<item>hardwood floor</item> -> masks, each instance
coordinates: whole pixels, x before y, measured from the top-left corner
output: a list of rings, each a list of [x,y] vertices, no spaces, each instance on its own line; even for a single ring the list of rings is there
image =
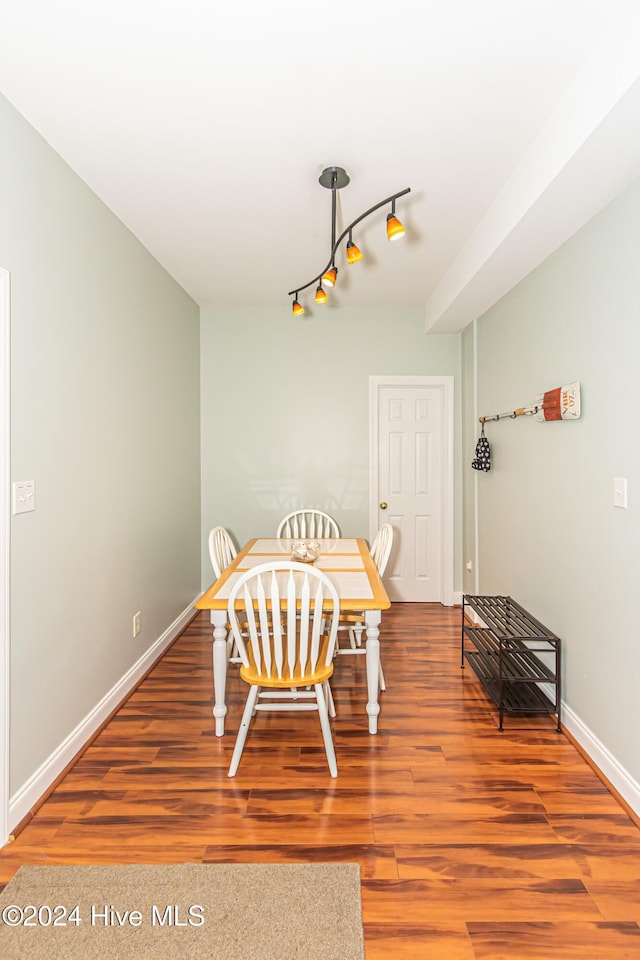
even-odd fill
[[[434,956],[441,960],[615,960],[640,956],[640,830],[550,718],[506,718],[504,732],[498,732],[496,714],[469,669],[459,669],[460,610],[425,604],[396,604],[383,617],[382,650],[387,689],[382,695],[378,736],[367,734],[364,657],[339,657],[333,685],[338,715],[333,725],[340,777],[333,781],[328,774],[317,715],[260,715],[249,735],[237,777],[229,780],[227,770],[247,689],[230,667],[228,735],[215,738],[211,710],[211,630],[205,613],[198,616],[120,710],[17,837],[0,854],[0,884],[5,884],[21,864],[294,861],[357,861],[361,864],[363,909],[368,960],[416,960]]]

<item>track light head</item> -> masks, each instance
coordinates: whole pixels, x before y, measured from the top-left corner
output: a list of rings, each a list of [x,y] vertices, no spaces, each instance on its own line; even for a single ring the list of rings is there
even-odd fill
[[[330,288],[335,286],[337,279],[337,275],[338,271],[334,264],[323,274],[321,282]]]
[[[292,309],[292,313],[294,317],[298,317],[305,314],[305,310],[303,306],[297,298],[297,292],[296,296],[293,302]]]
[[[315,298],[315,302],[318,304],[323,304],[328,302],[328,297],[326,292],[323,288],[321,282],[316,289]]]
[[[401,238],[405,235],[405,228],[395,215],[390,213],[387,217],[387,237],[389,241],[395,241]]]
[[[405,235],[405,229],[402,223],[395,215],[395,198],[392,202],[392,207],[391,211],[387,216],[386,231],[387,229],[387,237],[389,241],[394,241],[401,238]]]
[[[352,240],[350,234],[350,238],[347,243],[346,248],[346,259],[348,264],[354,264],[361,261],[363,259],[363,255],[359,248]]]

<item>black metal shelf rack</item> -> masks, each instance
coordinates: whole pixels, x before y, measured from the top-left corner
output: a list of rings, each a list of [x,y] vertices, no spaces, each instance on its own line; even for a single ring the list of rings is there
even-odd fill
[[[499,729],[503,730],[504,714],[555,714],[557,718],[557,730],[561,731],[560,639],[509,596],[477,596],[464,594],[462,607],[461,668],[468,662],[499,712]],[[467,622],[466,607],[471,608],[482,622],[482,627]],[[547,692],[556,692],[552,699]]]

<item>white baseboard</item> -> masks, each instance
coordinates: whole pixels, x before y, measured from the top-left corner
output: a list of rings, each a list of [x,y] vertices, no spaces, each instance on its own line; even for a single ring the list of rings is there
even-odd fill
[[[628,772],[573,711],[562,703],[562,724],[571,735],[580,745],[585,752],[612,786],[635,813],[640,817],[640,784],[632,778]]]
[[[60,774],[148,671],[157,659],[198,613],[191,603],[163,633],[157,640],[116,684],[41,765],[17,792],[10,798],[8,823],[9,831],[13,830],[37,803]]]
[[[466,606],[464,612],[465,618],[470,621],[473,626],[477,626],[487,628],[487,624],[482,619],[476,611],[470,606]]]

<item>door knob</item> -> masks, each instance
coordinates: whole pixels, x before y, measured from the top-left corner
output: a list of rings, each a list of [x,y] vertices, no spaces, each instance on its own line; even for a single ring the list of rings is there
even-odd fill
[[[388,504],[386,501],[382,501],[379,505],[381,510],[386,510],[388,506]]]

